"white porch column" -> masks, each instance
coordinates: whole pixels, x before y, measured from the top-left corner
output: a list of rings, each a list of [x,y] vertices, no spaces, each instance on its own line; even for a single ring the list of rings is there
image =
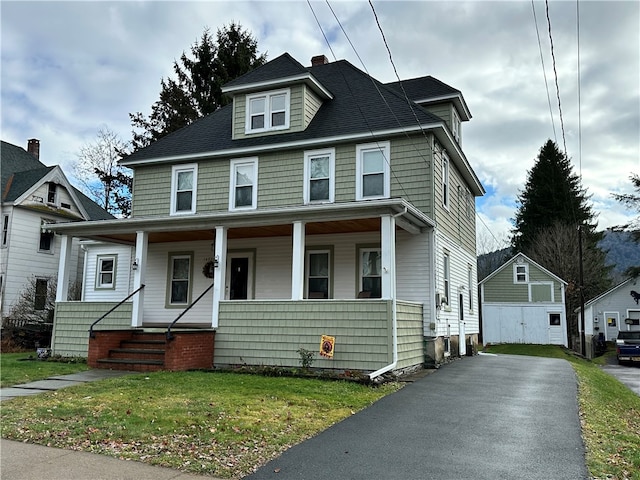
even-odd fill
[[[214,259],[217,259],[218,266],[214,268],[214,278],[212,314],[212,328],[217,328],[219,324],[219,309],[220,301],[225,299],[226,268],[227,246],[227,227],[219,227],[215,229]]]
[[[395,299],[396,272],[396,263],[395,254],[396,250],[395,233],[395,219],[392,215],[381,216],[381,263],[382,267],[381,284],[381,297],[384,299]]]
[[[292,300],[302,300],[304,297],[304,275],[305,253],[305,223],[301,221],[293,222],[293,234],[292,257]]]
[[[139,289],[145,282],[145,278],[147,267],[148,233],[143,231],[137,231],[136,236],[135,256],[132,260],[133,278],[133,291]],[[132,299],[133,303],[131,327],[142,327],[144,310],[144,289],[142,289]]]
[[[70,261],[72,253],[73,238],[62,234],[61,239],[60,253],[56,295],[56,302],[66,302],[68,299],[68,295],[70,276]]]

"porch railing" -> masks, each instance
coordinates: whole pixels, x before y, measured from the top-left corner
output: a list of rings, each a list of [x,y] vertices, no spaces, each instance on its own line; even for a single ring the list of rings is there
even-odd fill
[[[94,327],[97,324],[118,308],[143,289],[146,287],[143,283],[141,286],[126,297],[95,321],[91,325],[89,330],[89,334],[90,338],[95,338]]]
[[[171,328],[198,302],[213,288],[214,284],[212,283],[199,295],[197,299],[187,306],[171,323],[168,327],[166,333],[166,338],[168,341],[174,338],[171,332]]]

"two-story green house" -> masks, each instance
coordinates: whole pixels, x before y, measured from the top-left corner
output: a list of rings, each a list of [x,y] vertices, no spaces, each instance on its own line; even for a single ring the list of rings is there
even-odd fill
[[[241,365],[298,366],[300,348],[318,352],[322,334],[333,338],[332,357],[317,355],[313,367],[366,372],[373,378],[386,372],[399,372],[466,352],[467,345],[477,344],[478,322],[475,234],[475,198],[485,192],[461,148],[461,124],[471,117],[461,92],[429,76],[384,85],[344,60],[329,63],[324,56],[315,57],[307,68],[286,53],[224,86],[232,103],[122,160],[134,173],[132,218],[55,226],[64,243],[75,237],[83,237],[87,254],[83,302],[66,302],[66,281],[60,281],[53,343],[54,353],[87,355],[88,325],[121,300],[127,300],[95,327],[94,343],[114,328],[123,335],[166,328],[177,319],[163,347],[171,351],[178,335],[190,335],[187,349],[215,351],[203,364],[157,359],[160,369]],[[92,365],[111,350],[110,358],[127,356],[131,339],[115,341],[114,333],[98,353],[88,353]],[[59,276],[66,279],[66,266],[62,258]]]

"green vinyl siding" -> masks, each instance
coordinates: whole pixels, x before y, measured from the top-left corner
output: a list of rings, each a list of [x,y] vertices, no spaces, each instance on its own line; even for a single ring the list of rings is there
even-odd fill
[[[404,198],[417,208],[424,212],[429,212],[431,208],[432,184],[430,177],[430,162],[432,161],[430,141],[422,135],[407,138],[402,136],[391,140],[391,197],[397,197]]]
[[[279,135],[286,133],[301,131],[306,127],[305,122],[306,109],[305,100],[305,89],[303,85],[290,86],[290,115],[289,128],[284,130],[267,131],[249,135],[245,134],[246,102],[246,93],[239,93],[234,96],[233,103],[233,139],[239,139],[256,136]]]
[[[336,340],[334,359],[326,359],[316,354],[313,366],[318,368],[351,369],[373,371],[392,363],[392,306],[389,300],[354,301],[279,301],[221,302],[219,326],[216,335],[216,346],[214,362],[216,366],[237,365],[262,365],[298,367],[300,358],[297,351],[300,347],[318,353],[322,334],[334,336]]]
[[[229,202],[230,166],[230,161],[226,159],[213,159],[200,162],[198,168],[198,178],[197,199],[196,208],[198,213],[210,213],[228,210]]]
[[[336,147],[335,156],[335,203],[350,202],[355,200],[355,186],[356,164],[355,160],[356,152],[356,147],[354,143],[349,145],[341,145]]]
[[[423,309],[422,304],[397,301],[396,305],[398,332],[398,362],[396,368],[401,369],[416,365],[420,365],[424,362],[423,313]]]
[[[52,334],[52,350],[55,355],[87,357],[88,352],[89,329],[91,324],[112,308],[117,305],[117,302],[57,302],[55,310],[54,326]],[[132,303],[124,303],[94,327],[97,330],[127,328],[131,327]]]
[[[322,104],[322,100],[309,88],[305,84],[304,89],[304,128],[306,128],[311,122]]]
[[[132,196],[132,217],[168,215],[170,211],[171,193],[171,184],[172,166],[168,164],[160,165],[139,166],[135,168],[134,179],[134,192]]]
[[[259,159],[258,188],[258,208],[270,208],[302,205],[303,201],[304,166],[304,152],[299,150],[283,151],[277,153],[261,155]]]
[[[423,106],[426,110],[444,120],[451,130],[451,125],[453,104],[449,102],[443,103]]]
[[[562,303],[562,284],[547,273],[532,264],[528,263],[528,283],[522,283],[514,284],[513,263],[512,261],[508,265],[483,284],[484,286],[484,296],[483,301],[490,303],[496,302],[503,303],[529,303],[529,284],[531,284],[532,296],[532,302],[551,302],[549,285],[547,284],[552,283],[554,292],[554,303]],[[545,285],[540,283],[545,281]]]
[[[475,207],[475,198],[473,204],[472,214],[468,216],[466,211],[467,203],[468,188],[461,176],[453,160],[449,159],[449,204],[447,209],[443,204],[443,192],[442,188],[443,176],[443,156],[438,153],[435,157],[434,170],[434,215],[439,229],[445,233],[449,238],[453,239],[466,250],[475,254],[476,242]]]

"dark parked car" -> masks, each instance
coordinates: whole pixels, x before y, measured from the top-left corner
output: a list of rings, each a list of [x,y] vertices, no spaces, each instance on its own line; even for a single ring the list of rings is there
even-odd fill
[[[616,341],[616,348],[618,363],[622,364],[626,362],[640,362],[640,331],[620,331]]]

